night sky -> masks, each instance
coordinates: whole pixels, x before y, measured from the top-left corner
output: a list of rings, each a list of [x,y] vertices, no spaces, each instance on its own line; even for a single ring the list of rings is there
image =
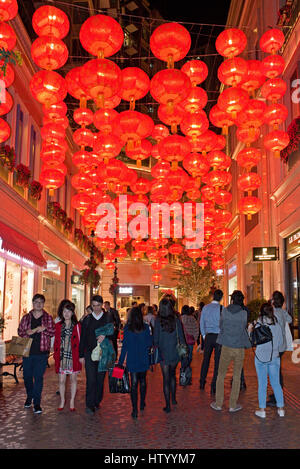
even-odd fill
[[[225,25],[230,4],[230,0],[208,0],[204,1],[194,0],[182,0],[180,3],[173,0],[150,0],[150,6],[157,9],[166,20],[201,23],[216,24]]]

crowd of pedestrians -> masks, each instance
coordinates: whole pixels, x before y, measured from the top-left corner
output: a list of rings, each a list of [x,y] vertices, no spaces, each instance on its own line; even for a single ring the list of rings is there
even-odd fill
[[[70,379],[70,396],[69,409],[74,413],[77,387],[77,377],[84,366],[86,382],[86,393],[85,397],[86,413],[93,415],[100,407],[103,397],[104,384],[107,371],[115,367],[128,370],[130,377],[131,415],[134,420],[146,406],[147,372],[155,364],[159,364],[162,376],[162,391],[165,401],[164,412],[169,413],[176,404],[176,370],[180,362],[180,386],[192,385],[192,363],[194,346],[198,344],[197,351],[203,354],[200,376],[200,390],[204,390],[211,359],[214,352],[214,370],[209,392],[216,398],[211,404],[212,410],[222,411],[224,402],[224,381],[230,364],[234,363],[229,402],[229,412],[237,412],[243,408],[238,402],[240,390],[246,388],[243,369],[245,349],[250,348],[253,331],[266,325],[273,340],[257,344],[254,358],[257,375],[259,409],[254,412],[257,417],[266,418],[266,406],[276,405],[279,417],[285,416],[281,364],[281,358],[287,347],[287,331],[292,318],[283,307],[285,299],[281,292],[275,290],[270,301],[262,305],[255,321],[249,322],[249,312],[244,303],[244,294],[237,290],[232,293],[230,305],[222,307],[223,292],[218,289],[213,292],[213,300],[208,304],[200,303],[198,309],[184,304],[180,314],[176,309],[176,302],[172,296],[165,296],[158,305],[133,304],[127,312],[127,321],[123,329],[118,312],[99,295],[94,295],[82,318],[78,322],[74,303],[66,299],[61,301],[55,321],[44,309],[45,297],[39,293],[33,296],[33,309],[22,318],[18,330],[19,336],[32,338],[29,356],[23,358],[24,381],[27,397],[24,405],[27,409],[33,405],[34,413],[42,413],[41,398],[43,386],[43,378],[48,362],[49,354],[52,348],[56,372],[58,376],[59,412],[66,406],[66,386],[68,374]],[[274,393],[267,399],[267,388],[268,376]],[[118,359],[118,337],[122,339],[121,353]]]

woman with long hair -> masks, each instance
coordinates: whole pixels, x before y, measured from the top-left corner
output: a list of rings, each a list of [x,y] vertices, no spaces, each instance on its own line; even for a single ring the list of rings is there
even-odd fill
[[[70,376],[71,386],[70,411],[75,411],[75,407],[74,403],[77,387],[77,375],[81,369],[81,364],[79,361],[79,346],[81,325],[77,320],[75,312],[75,305],[71,301],[67,300],[63,304],[63,308],[60,312],[60,321],[55,326],[54,355],[56,373],[59,373],[59,392],[61,400],[58,410],[63,410],[65,403],[65,398],[66,378],[68,374]]]
[[[118,364],[122,366],[126,357],[126,364],[127,368],[130,373],[131,383],[132,418],[136,419],[138,415],[138,384],[140,388],[140,410],[144,410],[145,406],[145,400],[147,387],[146,380],[147,371],[150,367],[149,350],[153,343],[152,337],[150,333],[150,328],[143,320],[143,315],[140,307],[132,307],[127,323],[124,328],[124,335],[122,344],[122,348]]]
[[[255,360],[255,366],[257,374],[258,384],[258,392],[259,410],[255,411],[255,415],[261,418],[266,418],[266,404],[268,377],[275,396],[278,415],[283,418],[285,414],[284,407],[284,402],[283,391],[280,382],[280,351],[282,347],[283,341],[282,331],[274,312],[273,306],[269,303],[264,303],[261,307],[259,316],[255,326],[249,324],[248,331],[251,332],[254,327],[258,327],[261,325],[266,325],[271,329],[272,335],[272,342],[261,344],[256,347]]]
[[[192,361],[194,344],[196,343],[199,333],[199,325],[193,314],[193,309],[187,305],[183,305],[181,312],[181,320],[187,345],[189,350],[189,355],[185,366],[190,366]],[[190,379],[188,384],[191,384],[191,379]]]
[[[185,343],[185,338],[183,332],[181,321],[177,317],[172,302],[167,299],[163,299],[159,305],[159,309],[157,318],[155,322],[154,333],[154,345],[158,347],[161,357],[160,363],[163,379],[163,389],[166,405],[163,409],[167,414],[171,411],[170,402],[170,396],[173,405],[177,405],[176,398],[176,368],[180,359],[177,350],[177,342]]]

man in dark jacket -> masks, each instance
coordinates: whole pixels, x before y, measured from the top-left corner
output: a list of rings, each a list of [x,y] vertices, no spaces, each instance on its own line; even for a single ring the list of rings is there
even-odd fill
[[[102,310],[103,302],[102,296],[96,295],[92,297],[91,304],[93,311],[92,313],[85,316],[82,322],[81,335],[79,347],[79,351],[80,363],[85,364],[86,376],[86,412],[89,414],[94,414],[95,410],[98,410],[103,397],[103,388],[106,371],[98,372],[99,361],[92,361],[91,354],[94,348],[105,339],[105,336],[100,336],[96,338],[95,330],[104,326],[108,323],[113,322],[112,316]],[[108,336],[108,338],[112,340],[114,336]]]
[[[110,321],[114,323],[114,333],[112,341],[115,351],[116,355],[116,359],[118,355],[118,351],[117,340],[120,328],[121,322],[118,311],[110,306],[110,302],[105,300],[104,304],[104,308],[105,310],[109,315],[112,319],[112,321]]]
[[[247,327],[247,313],[243,306],[244,294],[237,290],[232,295],[232,304],[223,309],[220,322],[220,331],[217,339],[217,343],[222,345],[222,349],[219,364],[218,374],[216,386],[216,402],[211,403],[211,407],[215,410],[221,410],[224,398],[224,379],[229,365],[233,360],[233,380],[229,404],[229,412],[235,412],[243,408],[237,404],[240,390],[240,384],[241,372],[243,367],[245,348],[250,348],[250,343],[246,329]]]

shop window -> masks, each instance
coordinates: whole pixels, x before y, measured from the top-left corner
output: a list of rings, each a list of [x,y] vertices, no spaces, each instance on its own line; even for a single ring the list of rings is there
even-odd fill
[[[66,297],[67,280],[66,275],[67,268],[66,264],[61,261],[54,256],[50,254],[45,252],[44,256],[47,261],[47,266],[44,270],[43,275],[43,293],[46,299],[45,308],[49,314],[51,314],[54,318],[57,316],[57,312],[60,301]]]
[[[5,263],[4,259],[0,258],[0,317],[3,316],[4,297],[4,288],[5,270]]]
[[[300,61],[299,61],[290,79],[290,84],[291,106],[291,118],[292,120],[300,116]]]
[[[20,306],[20,291],[21,271],[21,267],[20,265],[10,261],[7,261],[6,265],[5,288],[4,311],[5,328],[4,331],[4,340],[10,340],[12,336],[16,336],[20,318],[19,316]]]
[[[34,270],[32,269],[23,267],[22,270],[21,294],[21,317],[22,317],[29,312],[32,308],[32,300],[34,292],[33,293],[34,285]]]
[[[24,127],[24,114],[22,110],[20,105],[18,103],[17,107],[16,124],[15,145],[16,161],[16,165],[17,165],[21,162],[22,146]]]
[[[36,155],[36,143],[37,145],[36,138],[36,131],[35,131],[33,126],[31,126],[30,137],[30,143],[29,162],[29,170],[30,168],[32,178],[34,178],[35,159]]]

